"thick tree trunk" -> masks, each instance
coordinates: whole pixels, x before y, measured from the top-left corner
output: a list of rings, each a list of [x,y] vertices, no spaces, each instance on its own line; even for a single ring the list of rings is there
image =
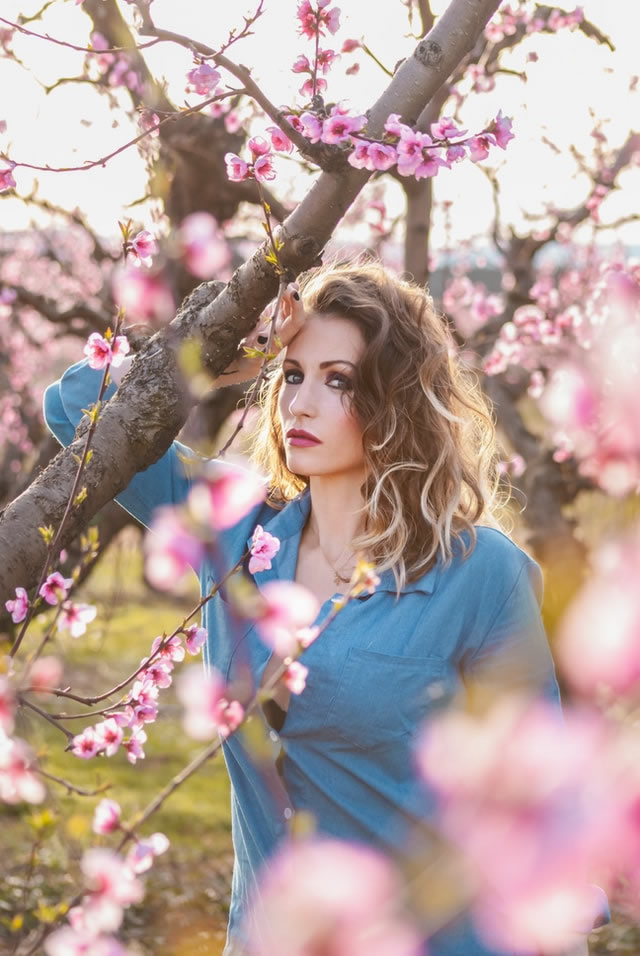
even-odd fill
[[[197,288],[167,329],[156,334],[140,352],[113,399],[104,407],[93,441],[94,454],[84,476],[88,497],[72,513],[60,544],[71,541],[82,525],[129,483],[136,472],[158,461],[184,423],[193,403],[181,379],[176,354],[188,338],[201,342],[203,360],[215,377],[231,363],[240,339],[252,329],[260,313],[277,292],[277,278],[260,249],[239,269],[217,297],[206,284]],[[421,40],[369,112],[368,129],[372,136],[380,136],[389,113],[399,113],[408,122],[414,123],[437,90],[470,49],[499,4],[499,0],[454,0],[426,38]],[[88,427],[86,420],[79,426],[74,444],[61,452],[31,487],[5,509],[0,518],[0,600],[12,596],[15,586],[31,587],[37,579],[45,557],[45,547],[38,526],[59,525],[71,491],[77,466],[73,456],[81,452]],[[368,179],[369,173],[354,169],[339,155],[334,168],[322,172],[301,204],[287,217],[279,233],[284,242],[281,259],[292,278],[315,263],[331,234]]]

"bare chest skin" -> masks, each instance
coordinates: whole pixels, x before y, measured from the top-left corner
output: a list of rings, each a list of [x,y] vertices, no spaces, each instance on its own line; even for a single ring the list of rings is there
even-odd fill
[[[304,534],[301,539],[295,576],[295,581],[310,590],[322,604],[337,592],[346,593],[348,584],[335,585],[334,571],[328,566],[321,553],[316,549],[312,549],[305,543]],[[284,710],[288,709],[290,698],[290,691],[280,682],[274,695],[275,702]],[[283,661],[273,653],[266,666],[262,680],[263,686],[270,678]],[[352,569],[348,568],[339,570],[344,577]]]

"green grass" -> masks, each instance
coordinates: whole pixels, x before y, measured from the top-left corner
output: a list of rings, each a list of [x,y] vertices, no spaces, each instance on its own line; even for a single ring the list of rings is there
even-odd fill
[[[148,878],[145,902],[128,911],[122,936],[141,954],[218,954],[221,950],[226,922],[232,853],[229,812],[229,784],[222,757],[218,754],[174,793],[141,830],[147,834],[157,831],[167,834],[172,848],[156,862]],[[84,636],[73,640],[67,632],[57,636],[45,653],[55,653],[65,664],[64,682],[82,696],[103,692],[135,670],[156,635],[172,631],[198,601],[197,581],[192,574],[178,601],[153,594],[142,583],[138,535],[127,534],[110,549],[75,599],[98,606],[98,616]],[[68,794],[64,787],[52,782],[45,806],[55,821],[49,825],[41,815],[42,807],[0,807],[4,875],[0,883],[0,953],[3,931],[14,916],[23,917],[23,932],[36,925],[37,906],[53,907],[71,897],[78,885],[78,864],[85,846],[116,844],[114,837],[98,837],[90,830],[94,808],[104,794],[83,797]],[[157,723],[147,725],[146,758],[131,766],[123,751],[112,757],[83,761],[65,751],[65,736],[34,713],[21,714],[18,732],[37,752],[43,769],[84,789],[108,788],[106,794],[120,803],[126,821],[142,810],[164,785],[204,747],[185,737],[181,723],[181,708],[171,687],[160,692],[160,714]],[[50,712],[82,713],[86,708],[72,702],[40,696],[36,703]],[[26,643],[27,652],[36,647],[45,623],[44,616],[35,623]],[[65,724],[76,731],[103,718],[85,718]],[[175,668],[176,675],[184,665],[201,666],[201,659],[189,658]],[[29,867],[36,840],[34,869]]]

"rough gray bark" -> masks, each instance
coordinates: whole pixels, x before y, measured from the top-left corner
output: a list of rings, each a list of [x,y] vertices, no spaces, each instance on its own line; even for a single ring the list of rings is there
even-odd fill
[[[82,525],[129,483],[135,473],[158,461],[184,423],[193,402],[182,382],[177,360],[177,350],[188,338],[201,342],[204,363],[215,377],[231,363],[241,338],[251,330],[261,312],[277,291],[277,278],[260,249],[238,269],[224,290],[216,298],[206,284],[197,288],[168,327],[152,337],[136,359],[113,399],[104,407],[93,441],[94,454],[84,476],[88,498],[73,511],[60,544],[70,541]],[[400,113],[405,121],[414,123],[437,90],[473,46],[485,25],[498,7],[500,0],[452,0],[446,12],[403,64],[369,112],[368,130],[373,137],[380,136],[389,113]],[[71,446],[59,453],[41,476],[0,515],[0,598],[3,602],[19,586],[33,586],[44,562],[45,548],[37,527],[47,525],[58,526],[69,498],[77,465],[72,455],[81,453],[89,423],[84,419]],[[287,217],[279,233],[284,242],[280,258],[292,278],[315,263],[333,231],[370,176],[368,172],[353,169],[342,156],[334,169],[323,171],[299,206]]]

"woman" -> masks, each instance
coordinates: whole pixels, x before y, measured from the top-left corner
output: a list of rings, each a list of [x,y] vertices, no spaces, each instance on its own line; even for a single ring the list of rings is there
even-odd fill
[[[232,786],[232,815],[235,858],[227,953],[243,952],[243,921],[256,876],[282,840],[294,810],[311,812],[319,833],[362,842],[396,855],[415,837],[416,825],[434,815],[433,800],[414,778],[411,747],[416,731],[431,714],[453,702],[482,707],[499,693],[516,689],[560,703],[553,665],[540,617],[541,573],[534,561],[498,529],[495,514],[495,440],[490,415],[479,389],[457,363],[447,333],[424,290],[395,278],[377,263],[322,267],[286,291],[278,332],[285,347],[281,364],[265,387],[254,458],[270,477],[270,498],[222,537],[228,562],[239,561],[258,523],[281,541],[271,569],[256,575],[256,585],[281,577],[309,587],[322,605],[318,621],[325,617],[337,595],[346,594],[358,553],[376,564],[380,586],[350,601],[302,658],[309,671],[305,692],[293,698],[282,684],[266,714],[283,751],[277,767],[258,765],[238,733],[223,744]],[[208,630],[207,661],[238,686],[264,684],[279,663],[245,621],[240,630],[222,593],[204,608],[203,623]],[[148,526],[156,505],[183,500],[190,484],[179,457],[190,452],[176,442],[160,461],[136,477],[116,500]],[[70,443],[83,410],[97,393],[100,374],[79,363],[46,391],[45,420],[62,443]],[[487,956],[493,951],[477,937],[469,920],[462,915],[430,939],[432,956]],[[243,359],[219,384],[255,376],[256,363]],[[207,564],[199,569],[202,589],[208,591],[216,575]],[[260,326],[250,344],[265,340]]]

